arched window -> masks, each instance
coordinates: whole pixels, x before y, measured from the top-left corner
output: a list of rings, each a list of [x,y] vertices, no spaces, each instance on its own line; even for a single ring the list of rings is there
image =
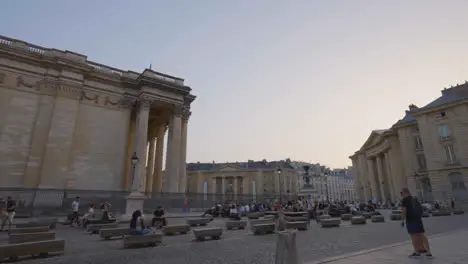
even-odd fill
[[[453,172],[448,175],[451,184],[453,195],[454,200],[468,200],[468,194],[463,178],[462,174],[457,172]]]

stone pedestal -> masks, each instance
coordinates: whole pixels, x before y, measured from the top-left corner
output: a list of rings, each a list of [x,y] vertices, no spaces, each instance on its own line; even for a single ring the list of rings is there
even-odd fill
[[[296,233],[293,231],[286,231],[282,232],[278,232],[278,236],[276,249],[275,264],[299,264],[297,248],[296,243]]]
[[[126,207],[125,214],[121,216],[121,221],[129,221],[134,211],[139,210],[141,210],[143,214],[143,207],[146,197],[143,193],[136,191],[134,191],[128,195],[126,199]]]

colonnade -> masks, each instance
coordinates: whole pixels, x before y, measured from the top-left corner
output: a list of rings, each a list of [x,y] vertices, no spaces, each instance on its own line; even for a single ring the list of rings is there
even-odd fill
[[[134,136],[135,143],[133,149],[140,161],[135,166],[134,174],[136,179],[132,179],[132,191],[136,191],[147,194],[164,192],[175,193],[184,193],[186,189],[187,178],[186,171],[187,126],[191,113],[188,105],[172,105],[168,112],[167,120],[161,120],[153,126],[149,127],[149,116],[151,105],[151,101],[147,100],[140,100],[137,109]],[[166,164],[164,174],[162,170],[163,164],[163,155],[166,130],[168,133],[166,155]]]

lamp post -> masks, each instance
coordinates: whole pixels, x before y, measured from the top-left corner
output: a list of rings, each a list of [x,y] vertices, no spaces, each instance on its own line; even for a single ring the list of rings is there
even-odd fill
[[[326,194],[326,198],[327,202],[329,201],[329,197],[328,184],[327,175],[328,177],[328,172],[325,172],[324,175],[325,184]]]
[[[281,181],[281,175],[282,171],[280,167],[278,167],[277,171],[279,182],[279,186],[280,198],[279,196],[280,208],[282,205],[282,196]]]
[[[135,178],[135,174],[136,164],[138,163],[139,159],[136,154],[136,152],[134,152],[131,158],[132,170],[132,186],[133,186]],[[133,188],[135,188],[134,186]]]

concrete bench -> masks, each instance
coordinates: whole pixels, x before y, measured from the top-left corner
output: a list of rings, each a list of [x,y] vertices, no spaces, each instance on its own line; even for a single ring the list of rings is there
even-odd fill
[[[151,234],[141,235],[131,235],[125,236],[123,240],[123,244],[124,248],[136,247],[151,246],[155,246],[161,244],[163,236],[162,233],[149,233]]]
[[[7,258],[14,261],[19,259],[19,257],[28,256],[34,256],[38,255],[44,257],[51,253],[58,254],[64,252],[65,248],[65,240],[49,240],[45,241],[40,241],[21,243],[10,244],[4,245],[0,245],[0,263]]]
[[[304,221],[296,221],[294,222],[286,222],[286,229],[296,229],[300,231],[303,231],[308,230],[308,222]]]
[[[284,215],[290,217],[304,217],[308,216],[308,212],[307,212],[301,211],[303,212],[284,212]]]
[[[238,229],[245,229],[247,225],[247,221],[243,220],[240,220],[236,221],[227,221],[226,224],[226,228],[227,230]]]
[[[450,216],[451,214],[452,213],[448,210],[437,210],[432,212],[432,216]]]
[[[278,213],[278,211],[267,211],[263,213],[265,214],[263,215],[271,215],[276,216]]]
[[[429,212],[423,212],[422,215],[423,219],[424,218],[430,217],[430,216]]]
[[[454,215],[460,215],[464,214],[464,211],[460,209],[455,209],[453,212]]]
[[[163,227],[162,231],[164,235],[169,236],[169,235],[180,234],[187,234],[190,229],[189,225],[183,224],[181,225],[171,225]]]
[[[373,212],[363,212],[362,215],[363,216],[367,218],[368,219],[369,219],[373,216]]]
[[[402,220],[402,214],[391,214],[390,219],[393,221],[398,221]]]
[[[116,228],[103,228],[99,229],[99,231],[100,237],[106,240],[109,240],[114,237],[124,238],[124,236],[130,234],[130,228],[124,227],[118,227]]]
[[[325,219],[321,220],[321,226],[322,228],[339,227],[341,223],[341,220],[339,219]]]
[[[248,220],[249,219],[259,219],[259,218],[264,216],[264,213],[262,212],[250,212],[252,213],[247,213]]]
[[[392,210],[391,214],[402,214],[402,211],[400,210]]]
[[[341,216],[341,220],[346,221],[347,221],[351,220],[353,216],[351,215],[353,214],[342,214]]]
[[[30,233],[47,232],[48,232],[51,230],[47,227],[28,227],[24,228],[14,228],[9,230],[9,234],[15,234]]]
[[[107,229],[114,228],[118,228],[118,224],[116,223],[112,223],[108,224],[98,224],[88,225],[86,231],[90,233],[91,234],[98,234],[101,228],[102,229]]]
[[[274,218],[272,219],[257,219],[249,220],[250,226],[252,227],[253,225],[264,224],[269,224],[273,223],[273,224],[275,223],[275,219]]]
[[[193,229],[193,233],[197,241],[203,241],[208,237],[212,239],[213,240],[218,240],[221,238],[222,232],[222,228],[214,227],[210,228],[203,228]]]
[[[351,219],[351,224],[354,225],[360,225],[365,224],[367,223],[367,219],[363,216],[353,216]]]
[[[90,218],[91,219],[87,219],[87,225],[105,224],[107,224],[116,223],[116,219],[112,219],[106,220]],[[149,223],[151,223],[150,221]]]
[[[320,221],[330,219],[332,218],[331,216],[327,214],[322,214],[324,215],[321,215],[317,218],[318,222],[322,222]]]
[[[263,220],[275,221],[276,217],[275,215],[265,215],[263,218]]]
[[[309,217],[305,216],[294,216],[296,217],[290,216],[285,216],[285,221],[292,222],[307,222],[307,224],[310,220]]]
[[[55,238],[55,232],[38,232],[36,233],[28,233],[10,234],[9,237],[9,243],[12,244],[30,242],[41,241],[54,240]]]
[[[188,225],[193,227],[194,226],[205,226],[211,221],[210,218],[196,218],[192,219],[187,219],[187,221],[186,221]]]
[[[380,223],[385,222],[385,217],[381,215],[374,215],[371,217],[371,221],[375,223]]]
[[[275,229],[275,225],[276,226],[274,222],[269,222],[271,223],[263,223],[255,224],[251,226],[252,232],[256,235],[266,234],[270,234],[274,233]]]
[[[38,227],[46,227],[50,229],[55,229],[57,221],[55,220],[52,220],[48,221],[38,221],[25,223],[21,223],[15,224],[15,227],[17,228],[21,228]]]

